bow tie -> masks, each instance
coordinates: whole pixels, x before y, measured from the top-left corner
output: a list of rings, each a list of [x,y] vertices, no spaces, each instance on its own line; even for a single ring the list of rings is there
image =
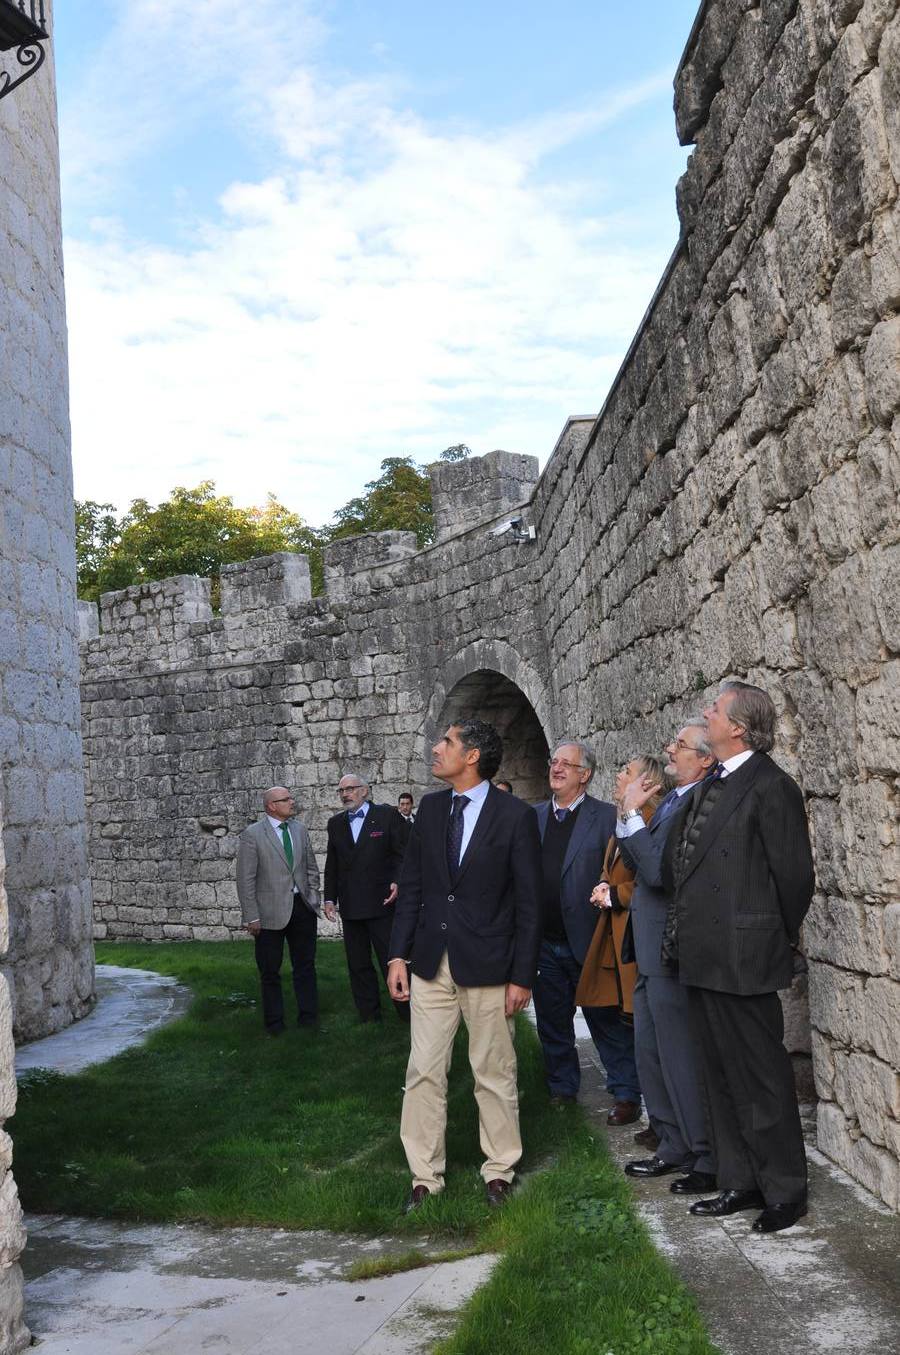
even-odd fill
[[[363,809],[359,809],[354,812],[348,812],[348,817],[351,822],[356,819],[360,819],[365,817],[365,812]]]

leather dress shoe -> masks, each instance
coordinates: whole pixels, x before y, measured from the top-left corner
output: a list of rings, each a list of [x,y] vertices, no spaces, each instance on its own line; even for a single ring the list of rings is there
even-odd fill
[[[659,1147],[660,1139],[654,1131],[649,1125],[647,1128],[634,1134],[633,1138],[635,1143],[646,1148],[652,1153]]]
[[[606,1119],[607,1126],[620,1127],[637,1122],[640,1118],[641,1111],[639,1103],[627,1100],[616,1100]]]
[[[721,1217],[752,1208],[765,1208],[765,1203],[760,1192],[756,1190],[725,1190],[714,1198],[697,1201],[690,1206],[689,1214],[705,1217]]]
[[[512,1183],[500,1178],[486,1182],[487,1204],[493,1208],[501,1206],[512,1192]]]
[[[411,1194],[406,1204],[404,1212],[408,1214],[413,1212],[422,1206],[429,1197],[431,1193],[426,1186],[420,1184],[412,1188]]]
[[[791,1203],[786,1203],[766,1207],[752,1225],[752,1230],[761,1233],[769,1233],[782,1230],[791,1227],[807,1214],[806,1201]]]
[[[717,1182],[715,1174],[698,1171],[691,1171],[691,1172],[671,1183],[670,1190],[673,1194],[703,1194],[715,1188]]]
[[[634,1160],[627,1162],[624,1168],[625,1174],[633,1178],[650,1179],[681,1171],[683,1168],[677,1165],[665,1162],[654,1156],[648,1159]]]
[[[554,1094],[550,1096],[549,1105],[555,1108],[577,1104],[577,1096],[570,1094]]]

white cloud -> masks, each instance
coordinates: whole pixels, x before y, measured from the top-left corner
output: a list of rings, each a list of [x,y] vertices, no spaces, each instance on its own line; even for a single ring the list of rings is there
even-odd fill
[[[547,455],[567,414],[595,411],[659,275],[662,259],[644,259],[598,215],[586,214],[577,185],[537,181],[543,156],[659,92],[655,80],[590,107],[489,135],[435,129],[397,105],[388,89],[372,82],[327,83],[308,61],[247,113],[280,138],[279,173],[262,182],[232,183],[222,195],[220,214],[202,224],[189,248],[150,248],[102,220],[91,233],[66,244],[76,493],[125,504],[131,497],[163,498],[173,486],[208,478],[243,502],[260,501],[269,489],[311,521],[320,522],[376,474],[381,457],[407,453],[430,460],[446,445],[465,440],[479,453],[498,447]],[[138,0],[126,26],[130,42],[138,11],[152,34],[179,22],[185,7],[170,0]],[[248,8],[241,0],[207,0],[195,9],[227,10],[236,23]],[[208,60],[204,83],[228,62],[221,52]],[[148,42],[139,69],[149,72]]]

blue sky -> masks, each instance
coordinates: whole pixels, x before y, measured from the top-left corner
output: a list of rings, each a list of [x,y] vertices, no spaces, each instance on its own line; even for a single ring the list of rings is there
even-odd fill
[[[376,475],[383,456],[408,454],[430,461],[448,444],[466,441],[477,454],[500,447],[547,457],[567,416],[597,411],[677,237],[673,190],[687,153],[675,142],[671,82],[698,0],[651,0],[627,7],[609,0],[421,6],[402,0],[127,0],[56,0],[55,40],[59,90],[76,494],[120,504],[209,478],[243,503],[261,502],[269,490],[317,524]]]

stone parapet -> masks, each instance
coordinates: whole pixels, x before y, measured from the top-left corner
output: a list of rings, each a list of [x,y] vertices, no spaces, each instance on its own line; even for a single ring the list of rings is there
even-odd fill
[[[415,533],[403,531],[384,531],[340,539],[329,544],[325,549],[324,570],[326,596],[333,602],[345,601],[352,596],[393,587],[398,573],[393,567],[406,560],[418,550]]]
[[[310,570],[308,557],[298,553],[281,552],[251,560],[223,566],[220,576],[220,603],[222,615],[230,620],[247,620],[261,609],[270,613],[272,608],[305,603],[311,600]]]
[[[122,590],[103,593],[100,599],[100,629],[104,635],[116,635],[152,645],[156,637],[177,638],[185,636],[190,625],[212,619],[210,579],[182,575],[157,581],[134,585]]]
[[[538,458],[498,450],[481,457],[475,457],[456,462],[438,462],[429,467],[432,492],[436,541],[440,542],[479,523],[499,516],[528,502],[532,495],[538,479]]]

